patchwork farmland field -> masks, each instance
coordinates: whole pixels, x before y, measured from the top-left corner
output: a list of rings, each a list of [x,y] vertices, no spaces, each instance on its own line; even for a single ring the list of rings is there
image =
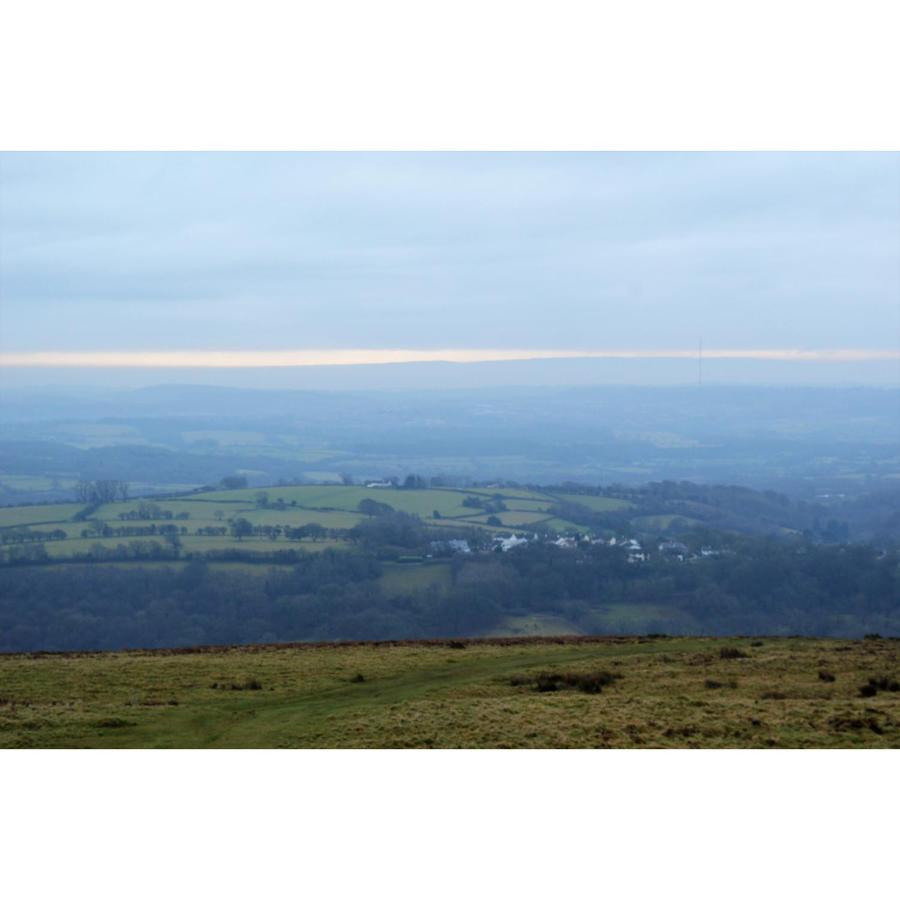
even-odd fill
[[[440,527],[475,527],[497,534],[550,521],[549,507],[558,501],[551,495],[520,489],[462,489],[440,488],[406,490],[337,485],[304,485],[213,491],[162,498],[142,498],[106,504],[92,510],[75,503],[0,508],[0,530],[31,527],[39,531],[60,530],[66,532],[66,539],[43,541],[50,558],[65,558],[87,553],[96,545],[112,549],[140,536],[119,535],[109,536],[93,528],[92,523],[100,523],[112,529],[153,524],[178,526],[180,543],[185,553],[238,548],[245,552],[267,552],[289,546],[299,550],[320,549],[328,543],[305,541],[301,544],[255,535],[239,539],[230,533],[230,524],[237,518],[244,518],[254,526],[300,527],[314,523],[335,531],[349,530],[368,517],[357,508],[363,499],[385,504],[398,511],[420,516],[428,524]],[[488,522],[489,514],[479,507],[463,504],[467,498],[488,502],[499,498],[506,508],[499,513],[501,526]],[[578,529],[573,523],[554,518],[550,526],[559,530]],[[151,504],[158,512],[147,518],[138,517],[141,505]],[[227,528],[225,535],[197,534],[200,529]],[[260,505],[260,494],[265,494],[265,503]]]
[[[0,507],[0,528],[34,525],[48,523],[57,523],[69,521],[82,507],[74,502],[69,504],[33,505],[17,507]]]
[[[559,497],[564,501],[585,506],[594,511],[599,512],[604,512],[626,510],[632,507],[632,504],[627,501],[615,498],[582,494],[560,494]]]
[[[582,637],[319,645],[280,645],[90,654],[25,654],[0,656],[0,745],[10,747],[585,747],[612,748],[677,747],[900,748],[900,642],[893,640],[642,638],[586,638]]]

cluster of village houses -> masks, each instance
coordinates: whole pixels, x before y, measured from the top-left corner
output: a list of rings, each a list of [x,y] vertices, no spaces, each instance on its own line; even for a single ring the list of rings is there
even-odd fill
[[[503,552],[533,541],[544,540],[564,549],[574,549],[585,544],[616,546],[624,550],[629,563],[637,564],[646,561],[650,555],[640,542],[632,538],[601,538],[584,535],[580,537],[564,536],[553,538],[543,538],[536,534],[529,537],[521,535],[498,536],[493,539],[494,549]],[[702,547],[699,554],[692,554],[689,548],[681,542],[673,540],[664,540],[657,545],[658,552],[669,559],[682,562],[690,558],[718,556],[722,552],[709,547]],[[467,540],[456,539],[432,543],[432,549],[445,552],[471,554],[472,550]]]

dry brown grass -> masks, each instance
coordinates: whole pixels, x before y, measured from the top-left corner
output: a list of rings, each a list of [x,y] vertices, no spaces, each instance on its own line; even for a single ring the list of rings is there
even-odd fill
[[[835,641],[797,639],[723,640],[697,638],[467,641],[462,649],[445,641],[315,646],[301,645],[104,654],[0,656],[0,746],[303,747],[900,747],[900,692],[889,689],[900,674],[900,642],[891,640]],[[565,690],[536,691],[537,678],[556,674]],[[599,672],[610,674],[596,694],[576,689]],[[873,696],[860,696],[860,687],[875,683]]]

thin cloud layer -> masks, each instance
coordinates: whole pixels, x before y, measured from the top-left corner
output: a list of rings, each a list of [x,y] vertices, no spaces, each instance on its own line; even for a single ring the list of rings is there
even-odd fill
[[[448,347],[485,353],[693,352],[700,336],[709,347],[762,353],[850,348],[856,352],[894,351],[900,319],[900,169],[896,154],[3,154],[2,159],[2,246],[0,250],[0,346],[7,360],[22,353],[119,353],[132,360],[154,353],[222,353],[234,360],[291,348],[308,353],[335,347],[433,354]]]

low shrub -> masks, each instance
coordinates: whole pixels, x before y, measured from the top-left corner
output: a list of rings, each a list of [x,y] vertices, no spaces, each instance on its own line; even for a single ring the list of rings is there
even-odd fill
[[[838,731],[857,730],[868,729],[879,735],[884,733],[882,726],[875,717],[865,717],[839,716],[828,720],[833,730]]]
[[[835,682],[836,676],[832,673],[823,669],[818,672],[818,677],[820,681],[827,682]]]
[[[559,680],[555,677],[546,673],[543,673],[536,678],[535,685],[535,689],[539,692],[551,692],[559,690]]]
[[[876,695],[879,690],[884,691],[895,692],[900,691],[900,682],[896,679],[890,676],[883,675],[869,678],[867,684],[860,687],[859,692],[861,697],[871,697]]]
[[[237,691],[250,690],[262,690],[262,684],[256,679],[249,679],[242,682],[223,683],[215,682],[211,685],[212,689]]]
[[[622,676],[604,671],[592,672],[543,672],[535,676],[515,676],[509,680],[512,686],[533,685],[535,690],[539,692],[553,692],[565,689],[573,689],[584,693],[593,694],[600,694],[603,688],[610,685]]]
[[[691,737],[697,734],[699,730],[696,726],[689,725],[678,727],[670,727],[663,732],[664,736],[669,737]]]
[[[725,660],[747,658],[748,654],[736,647],[721,647],[719,654],[720,658]]]
[[[726,682],[722,682],[712,679],[706,679],[704,686],[708,689],[716,689],[729,688],[733,689],[737,687],[737,681],[733,679]]]

